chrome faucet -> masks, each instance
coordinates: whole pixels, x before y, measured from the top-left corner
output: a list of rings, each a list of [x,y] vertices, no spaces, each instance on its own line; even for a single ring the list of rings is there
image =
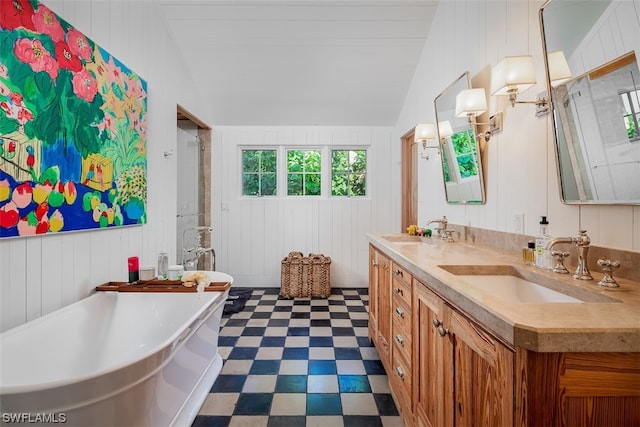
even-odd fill
[[[450,238],[450,234],[448,235],[447,231],[447,227],[448,221],[445,215],[440,219],[433,219],[428,221],[427,224],[427,228],[430,224],[435,223],[439,223],[440,225],[441,226],[435,229],[438,235],[441,239],[447,239],[447,234]]]
[[[578,236],[574,237],[562,237],[549,240],[545,248],[547,250],[552,249],[556,244],[567,243],[575,243],[577,250],[578,264],[575,272],[573,275],[573,279],[584,280],[593,280],[593,277],[591,276],[587,266],[587,256],[590,245],[590,239],[585,230],[580,230]]]

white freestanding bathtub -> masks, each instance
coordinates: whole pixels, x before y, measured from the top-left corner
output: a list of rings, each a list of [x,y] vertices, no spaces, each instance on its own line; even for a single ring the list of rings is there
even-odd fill
[[[44,424],[61,424],[83,426],[187,426],[191,424],[222,367],[222,360],[218,352],[218,338],[221,318],[227,292],[173,293],[97,292],[87,298],[20,326],[0,334],[0,411],[3,423],[20,419],[24,422],[40,421]],[[217,272],[209,272],[214,282],[232,281],[231,276]]]

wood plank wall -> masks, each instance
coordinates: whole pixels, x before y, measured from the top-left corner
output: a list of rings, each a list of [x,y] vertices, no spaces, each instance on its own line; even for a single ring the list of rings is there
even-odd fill
[[[399,169],[400,143],[392,138],[392,128],[276,127],[219,127],[213,129],[213,164],[212,168],[214,245],[218,258],[218,269],[234,276],[234,286],[257,286],[280,287],[280,270],[282,258],[292,251],[322,253],[331,257],[331,283],[333,287],[367,287],[368,244],[366,232],[398,232],[400,213],[399,194],[400,184]],[[324,196],[317,198],[285,197],[241,197],[240,154],[243,147],[248,148],[294,148],[367,148],[367,196],[362,198],[337,198]],[[284,182],[286,171],[279,170],[279,182],[281,193],[286,193]],[[330,168],[327,158],[323,168]],[[322,183],[329,192],[328,183]]]

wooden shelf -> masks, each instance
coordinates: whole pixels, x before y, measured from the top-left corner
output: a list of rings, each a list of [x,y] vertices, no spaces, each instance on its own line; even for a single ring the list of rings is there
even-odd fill
[[[193,293],[197,292],[197,286],[187,287],[183,285],[181,281],[177,280],[150,280],[146,281],[138,281],[133,283],[121,282],[108,282],[96,287],[96,291],[138,292],[182,292]],[[231,284],[230,282],[211,282],[210,285],[203,289],[207,292],[222,292],[228,290]]]

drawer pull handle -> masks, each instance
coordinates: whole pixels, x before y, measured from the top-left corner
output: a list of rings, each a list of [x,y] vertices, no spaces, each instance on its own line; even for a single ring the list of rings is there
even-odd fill
[[[395,293],[399,295],[403,295],[403,290],[401,288],[397,287],[395,289]]]
[[[435,318],[434,318],[432,322],[433,326],[437,328],[438,327],[442,325],[442,322]]]
[[[394,274],[398,276],[403,277],[403,272],[401,270],[397,269],[395,271],[394,269]]]
[[[396,313],[399,317],[404,318],[404,311],[399,307],[398,306],[395,310]]]
[[[397,376],[401,379],[404,379],[404,373],[401,367],[399,366],[398,366],[395,368]]]
[[[372,260],[371,263],[373,267],[377,267],[378,265],[378,263],[374,260]]]
[[[401,335],[397,334],[399,335],[395,335],[397,336],[395,337],[397,342],[402,346],[404,346],[404,341]]]
[[[444,326],[440,325],[438,328],[438,332],[441,337],[444,337],[449,334],[449,330],[442,327]]]

